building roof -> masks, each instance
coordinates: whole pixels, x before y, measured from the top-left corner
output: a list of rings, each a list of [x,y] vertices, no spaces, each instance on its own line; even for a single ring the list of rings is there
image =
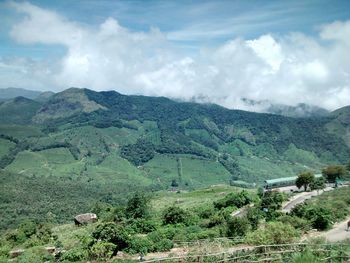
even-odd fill
[[[265,183],[270,185],[275,184],[289,182],[295,182],[297,178],[297,176],[293,176],[295,177],[286,177],[273,179],[267,180],[265,180]],[[315,177],[317,178],[322,177],[322,174],[316,174]]]

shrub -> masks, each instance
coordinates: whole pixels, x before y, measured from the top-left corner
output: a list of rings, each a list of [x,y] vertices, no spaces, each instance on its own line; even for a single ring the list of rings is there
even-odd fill
[[[163,239],[168,239],[172,240],[178,231],[178,229],[171,225],[169,225],[167,226],[162,228],[148,234],[148,238],[150,238],[155,243]]]
[[[156,230],[156,222],[151,220],[148,220],[141,218],[131,221],[131,223],[130,228],[136,233],[149,233]]]
[[[134,254],[139,253],[144,255],[153,250],[153,243],[150,239],[143,237],[138,236],[134,236],[134,237],[130,239],[128,246],[128,252],[132,254]]]
[[[133,197],[128,200],[125,213],[128,218],[144,218],[148,217],[149,213],[149,203],[150,199],[144,194],[140,193],[136,193]]]
[[[292,260],[291,262],[294,263],[306,263],[304,262],[311,263],[316,263],[320,262],[320,259],[315,256],[310,250],[306,250],[302,252],[295,255]]]
[[[117,246],[115,244],[108,242],[101,241],[96,243],[90,248],[90,252],[91,256],[95,259],[102,259],[102,260],[111,258],[115,251]]]
[[[323,230],[327,229],[331,226],[332,222],[332,214],[330,210],[324,207],[315,206],[310,204],[300,204],[293,208],[291,212],[291,215],[300,216],[298,217],[304,218],[310,221],[312,225],[313,228],[315,228],[319,230]]]
[[[249,244],[259,245],[270,244],[281,244],[290,243],[300,236],[300,233],[292,226],[288,224],[284,224],[281,222],[268,222],[265,227],[257,230],[247,235],[246,239]]]
[[[249,208],[247,211],[247,218],[251,226],[252,230],[256,230],[258,228],[260,219],[262,218],[262,213],[259,209],[255,208]]]
[[[154,244],[154,252],[163,252],[168,251],[173,248],[174,244],[170,239],[161,239],[161,240],[155,243]]]
[[[293,226],[295,228],[305,232],[306,231],[310,230],[311,228],[312,227],[310,222],[305,219],[294,216],[284,215],[285,216],[281,216],[278,220],[283,223],[285,224],[289,224]]]
[[[240,208],[252,202],[252,199],[247,191],[244,190],[239,193],[231,193],[226,196],[222,199],[218,200],[215,202],[214,203],[214,207],[218,209],[220,209],[231,206],[236,206],[234,207]]]
[[[248,219],[246,218],[233,217],[227,221],[227,236],[230,237],[242,237],[246,235],[246,234],[250,229],[250,223]]]
[[[213,215],[209,218],[208,227],[210,228],[220,225],[222,225],[226,223],[225,217],[220,213],[217,213]]]
[[[208,219],[215,214],[215,211],[213,206],[204,206],[202,207],[198,207],[196,211],[195,211],[200,218],[204,219]]]
[[[88,258],[88,253],[87,251],[80,247],[76,247],[74,248],[69,250],[62,254],[61,260],[63,261],[74,262],[78,262],[83,260],[87,258]]]
[[[11,248],[8,244],[0,242],[0,258],[2,257],[7,258],[11,249]]]
[[[166,209],[163,214],[163,223],[166,224],[183,224],[187,223],[188,219],[189,219],[189,215],[186,211],[181,208],[176,206],[173,206]]]
[[[98,225],[95,229],[92,234],[92,236],[95,240],[94,244],[95,243],[99,241],[101,241],[115,244],[116,245],[114,253],[127,247],[129,241],[129,237],[127,232],[124,227],[123,227],[112,222],[107,222],[109,223],[103,223]]]

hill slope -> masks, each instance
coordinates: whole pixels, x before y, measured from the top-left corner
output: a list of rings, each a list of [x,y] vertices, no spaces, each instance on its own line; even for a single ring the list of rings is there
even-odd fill
[[[20,98],[4,102],[0,106],[0,166],[7,176],[3,178],[7,190],[16,192],[18,181],[25,187],[40,182],[41,188],[33,188],[33,198],[48,198],[47,193],[39,189],[52,189],[52,185],[55,180],[60,181],[60,189],[77,189],[73,199],[78,201],[82,189],[90,189],[88,193],[93,193],[95,197],[81,197],[76,212],[85,212],[93,200],[115,203],[123,200],[130,189],[166,189],[177,186],[183,189],[192,189],[221,183],[230,184],[254,183],[261,184],[266,179],[293,175],[308,168],[317,171],[329,163],[346,163],[350,158],[350,149],[344,142],[344,131],[347,127],[337,114],[321,118],[292,118],[269,114],[262,114],[228,109],[215,105],[177,102],[161,97],[126,96],[113,91],[97,92],[85,89],[68,89],[41,102]],[[70,216],[60,209],[66,195],[61,196],[60,190],[50,200],[51,205],[42,209],[41,214],[52,212],[61,220]],[[25,205],[10,198],[4,198],[5,210],[12,218],[21,216],[15,211],[26,211]],[[14,201],[16,208],[11,209]],[[73,200],[65,200],[70,204]],[[5,178],[18,178],[12,180]]]
[[[335,118],[320,118],[298,119],[269,114],[263,114],[227,109],[216,105],[176,102],[165,98],[137,96],[125,96],[113,91],[105,92],[95,92],[90,90],[73,88],[54,95],[47,101],[42,103],[21,99],[2,103],[0,108],[9,118],[2,120],[2,124],[11,124],[11,110],[17,115],[22,115],[14,110],[23,104],[23,120],[19,121],[14,120],[12,124],[30,124],[42,133],[39,137],[28,136],[26,151],[19,151],[11,164],[6,165],[6,169],[17,171],[19,166],[23,168],[26,164],[21,164],[28,154],[35,152],[39,159],[46,159],[45,172],[37,171],[33,173],[48,173],[47,169],[55,171],[46,160],[52,152],[42,152],[49,149],[64,148],[69,150],[60,154],[63,165],[76,167],[78,175],[83,173],[82,169],[101,169],[101,165],[111,166],[105,162],[110,159],[119,158],[126,164],[156,182],[163,181],[167,184],[173,180],[181,181],[179,169],[194,169],[199,172],[204,163],[198,163],[195,158],[219,171],[224,169],[217,178],[217,182],[228,182],[229,180],[262,181],[267,178],[293,174],[297,171],[307,167],[314,168],[329,162],[346,162],[349,157],[349,148],[343,144],[341,135],[334,136],[335,131],[330,131],[329,126],[340,118],[337,114]],[[174,163],[168,176],[163,170],[164,163]],[[16,137],[10,130],[4,132],[0,133]],[[70,160],[69,154],[74,157]],[[189,184],[190,178],[185,182]]]

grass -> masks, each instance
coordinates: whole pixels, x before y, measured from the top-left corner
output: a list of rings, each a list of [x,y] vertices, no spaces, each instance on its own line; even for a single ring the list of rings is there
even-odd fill
[[[178,181],[179,182],[178,168],[177,163],[176,157],[171,155],[157,155],[142,167],[142,169],[146,177],[151,179],[153,182],[162,184],[163,185],[170,186],[172,180],[174,179]]]
[[[312,205],[313,204],[318,207],[324,207],[328,209],[332,212],[333,217],[336,221],[340,221],[346,219],[346,218],[350,213],[350,187],[342,187],[332,191],[326,192],[309,201]]]
[[[75,175],[78,176],[83,168],[83,163],[74,159],[68,149],[64,148],[55,148],[37,152],[25,151],[19,153],[14,161],[10,165],[6,167],[6,170],[12,172],[22,174],[29,176],[45,176],[43,177],[52,176],[71,176]]]
[[[271,160],[267,158],[261,158],[254,156],[247,157],[241,156],[236,157],[240,166],[240,168],[244,175],[244,180],[248,182],[254,182],[258,184],[262,182],[267,179],[278,178],[282,177],[295,176],[302,171],[307,170],[312,170],[317,171],[310,167],[301,164],[293,163],[281,160]]]
[[[156,193],[151,202],[151,206],[153,210],[157,213],[161,211],[165,208],[174,204],[183,208],[191,208],[199,206],[204,206],[208,204],[211,204],[215,201],[222,198],[229,193],[233,192],[237,192],[242,190],[241,188],[224,185],[214,185],[207,188],[191,191],[182,191],[178,192],[174,191],[160,191]],[[255,191],[253,190],[247,190],[250,191]]]
[[[53,228],[52,229],[53,234],[57,236],[58,240],[61,242],[64,249],[71,249],[75,247],[76,245],[80,243],[80,242],[79,238],[82,237],[90,235],[97,223],[89,224],[84,226],[78,227],[76,226],[72,223],[68,224],[66,224],[57,226]]]
[[[208,160],[204,160],[188,157],[184,157],[186,158],[181,158],[182,168],[182,178],[183,182],[187,182],[190,186],[197,187],[202,187],[212,185],[212,184],[229,183],[231,175],[219,162]]]
[[[39,137],[45,135],[40,131],[39,127],[37,127],[26,125],[0,125],[0,134],[3,134],[15,137],[21,139],[31,137]]]
[[[231,175],[219,162],[208,160],[200,159],[186,155],[157,155],[142,167],[146,177],[152,179],[154,183],[158,183],[170,187],[172,180],[175,180],[183,187],[193,188],[204,187],[214,184],[219,184],[228,183]]]
[[[109,155],[102,163],[98,165],[88,165],[86,173],[93,177],[93,180],[97,180],[102,181],[107,183],[111,181],[116,182],[122,182],[126,183],[131,182],[136,182],[139,184],[150,185],[152,180],[144,176],[144,173],[124,159],[118,156],[117,153],[113,153]]]

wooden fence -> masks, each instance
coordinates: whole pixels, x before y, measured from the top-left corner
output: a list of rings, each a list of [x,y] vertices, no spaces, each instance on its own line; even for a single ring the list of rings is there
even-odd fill
[[[148,260],[144,262],[200,262],[206,263],[207,262],[240,262],[244,263],[273,262],[287,262],[296,254],[308,250],[319,257],[322,262],[345,262],[350,259],[350,244],[341,243],[329,244],[292,243],[292,244],[271,245],[251,246],[247,246],[243,248],[237,249],[233,247],[229,248],[225,251],[216,253],[198,254],[193,254],[189,253],[185,255]]]

